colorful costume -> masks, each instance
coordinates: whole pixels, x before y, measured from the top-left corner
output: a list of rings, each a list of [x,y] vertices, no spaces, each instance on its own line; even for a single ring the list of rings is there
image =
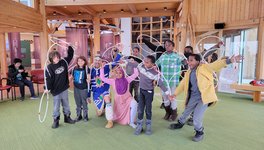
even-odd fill
[[[115,92],[115,96],[114,101],[115,99],[114,106],[113,120],[118,123],[124,125],[130,124],[131,126],[135,128],[134,122],[135,120],[137,109],[137,103],[133,98],[129,91],[129,83],[131,83],[138,75],[138,71],[135,67],[133,75],[129,76],[125,78],[124,72],[121,68],[122,75],[123,74],[122,78],[115,79],[111,79],[105,78],[103,69],[100,70],[100,78],[106,83],[112,85],[113,88]]]

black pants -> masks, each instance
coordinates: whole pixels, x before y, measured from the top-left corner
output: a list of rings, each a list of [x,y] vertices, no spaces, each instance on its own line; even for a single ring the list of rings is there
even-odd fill
[[[152,103],[154,94],[154,90],[146,90],[140,89],[140,95],[138,107],[138,119],[141,120],[143,119],[144,113],[144,109],[146,113],[146,119],[151,120],[152,114]]]
[[[130,83],[129,90],[131,94],[132,95],[134,95],[134,98],[138,103],[139,99],[139,81],[133,81]],[[134,94],[133,94],[133,90],[134,90]]]
[[[15,84],[17,84],[19,86],[21,97],[24,97],[25,95],[25,85],[29,87],[31,95],[31,96],[35,96],[33,85],[34,84],[30,81],[26,79],[21,79],[23,80],[15,80]]]

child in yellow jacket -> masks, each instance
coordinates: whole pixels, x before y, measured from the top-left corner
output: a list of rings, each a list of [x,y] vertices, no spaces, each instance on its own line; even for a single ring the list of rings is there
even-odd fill
[[[176,89],[174,95],[170,96],[170,100],[174,98],[182,92],[184,92],[185,96],[185,104],[186,108],[178,120],[179,123],[171,124],[169,128],[173,130],[174,129],[179,129],[183,127],[187,119],[191,112],[194,112],[193,120],[194,128],[196,132],[195,136],[193,137],[193,141],[197,142],[202,140],[204,132],[203,131],[203,127],[202,123],[204,114],[208,106],[216,102],[217,98],[214,85],[214,81],[213,72],[217,72],[227,65],[236,62],[238,62],[243,59],[240,55],[231,57],[230,59],[224,59],[216,61],[210,64],[200,64],[201,59],[200,55],[196,54],[191,54],[188,58],[188,64],[190,68],[186,73],[184,78]]]

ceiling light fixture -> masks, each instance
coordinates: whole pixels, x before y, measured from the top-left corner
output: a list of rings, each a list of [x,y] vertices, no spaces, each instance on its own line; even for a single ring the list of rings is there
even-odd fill
[[[167,11],[167,7],[164,7],[164,11]]]
[[[106,10],[103,10],[104,15],[106,12]]]
[[[145,8],[145,11],[148,12],[150,10],[147,8]]]
[[[78,15],[82,15],[81,10],[80,12],[79,10]]]
[[[124,11],[124,9],[121,9],[122,14]]]
[[[56,11],[54,11],[53,14],[54,16],[57,15]]]

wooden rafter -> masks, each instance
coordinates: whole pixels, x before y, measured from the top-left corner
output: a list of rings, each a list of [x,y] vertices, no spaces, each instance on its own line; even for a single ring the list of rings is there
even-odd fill
[[[105,19],[101,19],[101,22],[105,24],[109,24],[109,22]]]
[[[93,16],[96,15],[97,12],[93,9],[88,6],[80,6],[80,8],[83,12],[84,11]]]
[[[137,14],[137,10],[135,6],[136,5],[130,4],[128,6],[132,14]]]

